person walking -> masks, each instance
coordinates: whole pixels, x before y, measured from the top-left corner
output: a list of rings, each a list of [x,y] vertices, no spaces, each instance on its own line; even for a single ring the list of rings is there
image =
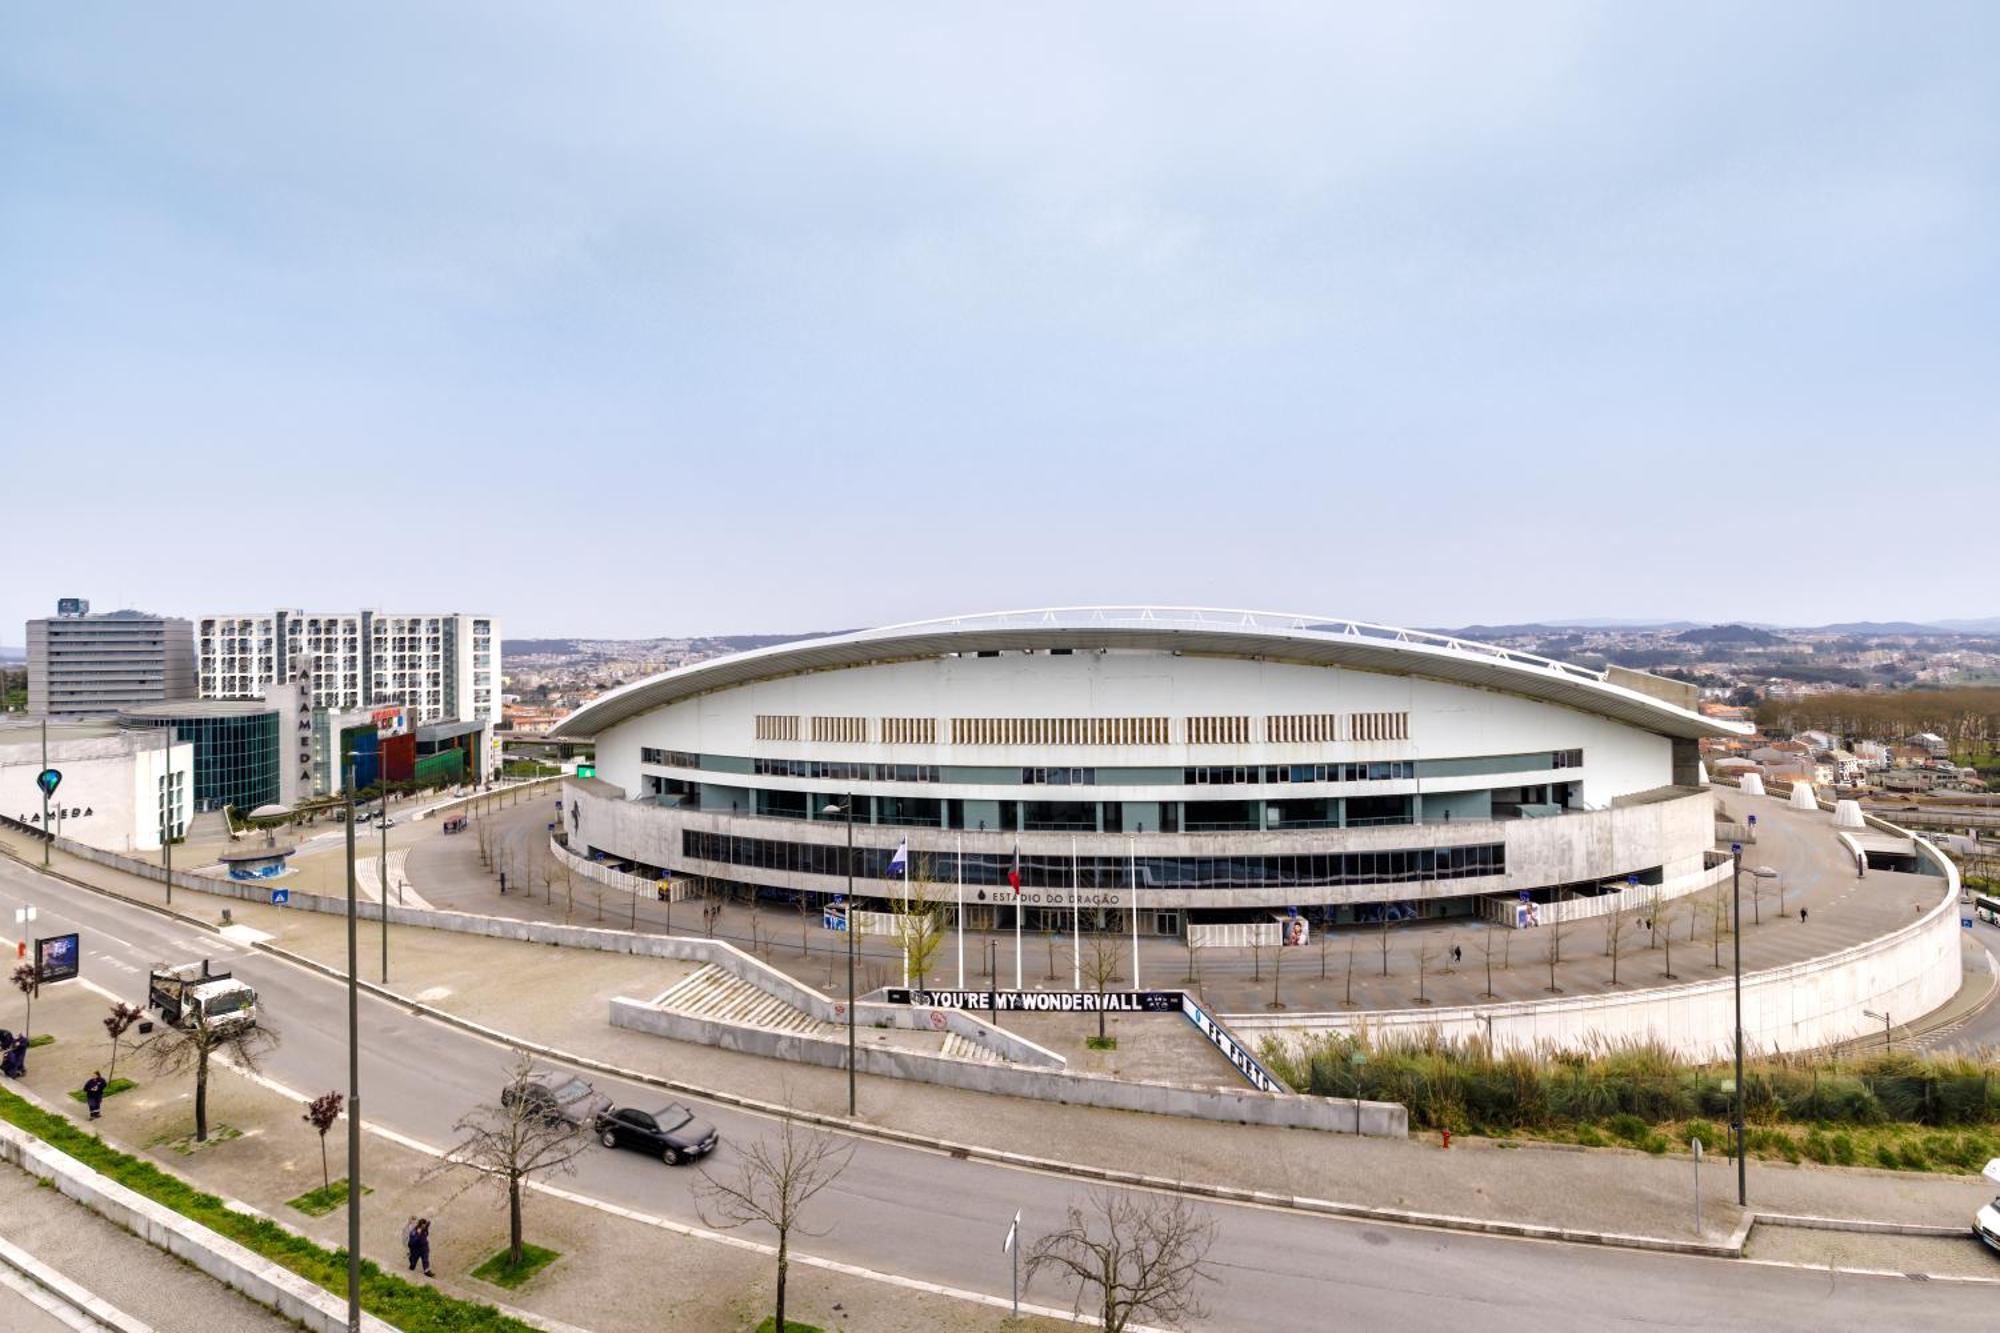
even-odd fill
[[[89,1113],[89,1119],[94,1120],[100,1118],[101,1107],[108,1083],[100,1071],[95,1071],[82,1087]]]
[[[421,1218],[417,1221],[413,1234],[412,1248],[413,1268],[419,1260],[425,1277],[435,1277],[434,1271],[431,1266],[430,1241],[430,1219]]]
[[[24,1032],[16,1035],[7,1055],[9,1066],[5,1071],[8,1076],[19,1079],[25,1077],[25,1063],[29,1046],[28,1034]]]
[[[1802,906],[1799,913],[1799,917],[1801,924],[1805,923],[1808,917],[1808,909]]]
[[[413,1272],[418,1264],[416,1235],[418,1218],[412,1214],[408,1219],[401,1231],[401,1239],[405,1249],[408,1269]]]

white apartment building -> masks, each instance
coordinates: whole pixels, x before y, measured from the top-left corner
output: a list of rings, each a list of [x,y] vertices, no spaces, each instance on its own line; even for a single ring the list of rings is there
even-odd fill
[[[477,722],[491,729],[500,719],[499,625],[493,618],[459,613],[348,612],[315,614],[289,608],[268,613],[203,615],[197,622],[198,689],[203,698],[261,698],[268,687],[283,679],[301,684],[303,709],[353,710],[396,701],[408,708],[411,723]]]

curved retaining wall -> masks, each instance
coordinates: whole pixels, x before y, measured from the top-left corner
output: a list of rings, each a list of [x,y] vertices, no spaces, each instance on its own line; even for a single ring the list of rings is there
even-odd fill
[[[1778,1052],[1816,1049],[1881,1031],[1881,1021],[1865,1016],[1864,1009],[1888,1014],[1899,1023],[1916,1019],[1950,1002],[1962,983],[1958,914],[1959,875],[1954,864],[1925,839],[1916,838],[1919,854],[1941,869],[1941,901],[1907,926],[1833,954],[1743,976],[1742,995],[1746,1051]],[[1614,994],[1424,1010],[1359,1011],[1285,1016],[1230,1015],[1227,1020],[1250,1041],[1272,1035],[1297,1047],[1305,1036],[1367,1029],[1371,1034],[1435,1032],[1451,1040],[1490,1039],[1496,1049],[1581,1048],[1596,1042],[1655,1041],[1695,1061],[1726,1058],[1733,1054],[1734,982],[1728,978]],[[1871,819],[1886,831],[1909,837],[1908,831]]]

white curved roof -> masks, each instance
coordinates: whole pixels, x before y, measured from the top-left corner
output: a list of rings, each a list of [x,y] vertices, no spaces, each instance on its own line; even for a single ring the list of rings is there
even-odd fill
[[[692,664],[611,691],[573,713],[549,733],[551,737],[584,738],[645,712],[694,695],[765,679],[817,671],[986,650],[1066,648],[1102,648],[1183,651],[1403,673],[1498,690],[1596,713],[1661,734],[1683,738],[1748,733],[1749,727],[1711,718],[1611,680],[1610,674],[1512,649],[1416,630],[1306,614],[1177,607],[1105,606],[998,612],[908,623],[777,645]]]

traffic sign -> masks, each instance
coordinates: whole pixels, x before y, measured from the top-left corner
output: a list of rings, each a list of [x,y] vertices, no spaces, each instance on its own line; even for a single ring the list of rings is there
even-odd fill
[[[51,768],[43,770],[37,775],[36,782],[45,797],[53,797],[62,777],[61,771]]]
[[[284,906],[289,904],[289,888],[273,888],[270,892],[270,905]]]
[[[1969,917],[1960,917],[1961,927],[1965,929],[1971,929],[1973,925],[1973,918]]]

